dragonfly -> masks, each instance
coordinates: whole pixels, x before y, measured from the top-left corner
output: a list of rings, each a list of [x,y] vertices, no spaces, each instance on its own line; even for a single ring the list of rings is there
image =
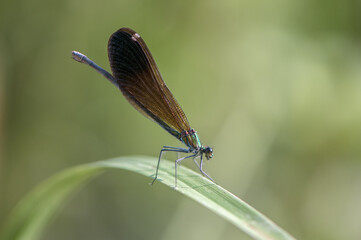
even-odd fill
[[[158,172],[162,156],[166,152],[171,152],[184,153],[189,155],[175,160],[175,187],[177,187],[177,174],[178,164],[185,159],[192,158],[202,174],[213,182],[215,181],[203,170],[203,155],[208,160],[213,157],[213,148],[211,147],[202,145],[197,133],[190,125],[186,116],[182,109],[164,82],[154,59],[144,41],[137,32],[129,28],[121,28],[110,36],[108,43],[108,56],[112,74],[103,69],[85,55],[76,51],[71,52],[74,60],[88,65],[100,73],[119,89],[132,106],[145,116],[160,125],[163,129],[183,143],[187,147],[181,147],[163,146],[160,151],[154,177],[151,185],[158,179]],[[196,159],[200,158],[199,165]]]

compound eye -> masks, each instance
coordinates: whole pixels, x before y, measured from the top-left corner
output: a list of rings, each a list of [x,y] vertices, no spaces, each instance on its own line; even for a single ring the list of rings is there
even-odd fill
[[[207,159],[208,160],[213,157],[213,149],[210,147],[206,147],[204,151],[205,155]]]

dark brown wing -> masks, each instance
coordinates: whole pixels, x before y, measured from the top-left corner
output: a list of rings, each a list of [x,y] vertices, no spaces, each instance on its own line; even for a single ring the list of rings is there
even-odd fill
[[[108,44],[108,55],[112,72],[123,94],[127,99],[136,109],[149,118],[155,121],[171,134],[179,139],[181,131],[186,131],[190,129],[189,123],[183,111],[167,87],[162,78],[151,54],[145,43],[139,35],[134,31],[128,28],[122,28],[113,34],[110,38]]]

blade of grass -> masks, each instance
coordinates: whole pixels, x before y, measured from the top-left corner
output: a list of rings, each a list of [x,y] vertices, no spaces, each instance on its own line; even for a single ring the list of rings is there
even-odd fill
[[[52,217],[58,208],[70,194],[92,178],[98,175],[107,169],[121,169],[135,172],[143,175],[153,177],[155,170],[155,165],[158,159],[141,156],[134,157],[123,157],[81,165],[61,172],[50,178],[38,186],[25,197],[12,212],[3,228],[0,239],[7,240],[22,240],[37,239]],[[255,239],[295,239],[260,213],[243,201],[224,189],[186,167],[180,166],[178,172],[178,186],[176,190],[196,201],[230,222],[243,231]],[[159,170],[159,181],[170,187],[174,188],[174,162],[163,161]]]

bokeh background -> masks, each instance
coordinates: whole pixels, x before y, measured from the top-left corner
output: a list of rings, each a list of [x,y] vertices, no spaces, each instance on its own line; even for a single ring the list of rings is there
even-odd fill
[[[180,146],[177,140],[133,109],[116,88],[93,70],[71,60],[71,50],[77,50],[86,54],[104,68],[109,69],[106,50],[108,37],[118,29],[125,26],[135,29],[147,43],[167,84],[185,111],[191,124],[198,132],[204,144],[214,146],[215,157],[205,165],[206,171],[221,185],[248,202],[298,239],[361,239],[361,29],[360,18],[361,2],[350,0],[261,1],[241,0],[210,1],[122,0],[89,1],[1,0],[0,5],[0,117],[1,124],[0,143],[0,225],[15,205],[30,189],[57,172],[75,165],[119,156],[134,155],[146,155],[157,156],[162,145]],[[43,236],[43,239],[206,239],[250,239],[236,228],[201,206],[160,184],[148,186],[151,179],[123,171],[115,171],[103,175],[72,196],[58,213]],[[176,155],[168,154],[166,158],[174,160]]]

